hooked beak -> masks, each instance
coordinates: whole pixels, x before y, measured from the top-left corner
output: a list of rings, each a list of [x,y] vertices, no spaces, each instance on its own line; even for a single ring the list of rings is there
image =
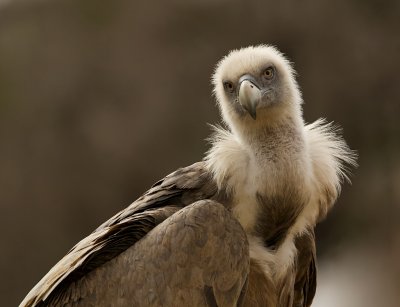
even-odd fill
[[[255,80],[251,77],[243,76],[240,80],[240,86],[238,96],[239,102],[242,107],[247,111],[254,120],[256,119],[256,110],[258,106],[261,99],[261,92],[256,84]]]

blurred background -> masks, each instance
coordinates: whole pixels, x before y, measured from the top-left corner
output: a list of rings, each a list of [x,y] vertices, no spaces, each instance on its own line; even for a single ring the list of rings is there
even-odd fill
[[[220,119],[211,92],[210,76],[217,61],[230,50],[252,44],[266,43],[275,45],[294,62],[305,100],[304,116],[307,123],[323,117],[342,125],[345,139],[359,154],[359,167],[352,176],[353,185],[345,184],[339,201],[327,219],[317,228],[319,263],[318,292],[313,307],[397,306],[400,299],[400,72],[400,2],[395,0],[330,0],[252,1],[200,0],[143,1],[0,0],[0,204],[1,208],[0,293],[2,306],[15,306],[47,271],[76,243],[113,214],[127,206],[156,181],[177,168],[201,160],[209,145],[205,140],[211,131],[206,123],[216,123]]]

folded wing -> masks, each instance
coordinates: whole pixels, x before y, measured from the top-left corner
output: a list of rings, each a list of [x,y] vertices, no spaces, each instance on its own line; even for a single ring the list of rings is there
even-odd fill
[[[116,257],[137,242],[156,226],[180,209],[199,200],[211,198],[217,190],[204,166],[204,162],[199,162],[190,166],[179,169],[158,182],[142,196],[128,207],[120,212],[97,228],[96,230],[73,247],[39,282],[29,293],[23,301],[20,306],[37,306],[44,305],[62,295],[65,289],[85,275]]]

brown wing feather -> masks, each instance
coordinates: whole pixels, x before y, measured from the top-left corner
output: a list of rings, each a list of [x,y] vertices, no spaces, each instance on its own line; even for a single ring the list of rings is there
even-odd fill
[[[316,279],[317,275],[316,266],[316,255],[315,238],[314,229],[310,229],[296,239],[295,243],[298,250],[297,262],[296,265],[297,271],[295,285],[295,293],[294,302],[293,306],[300,307],[306,307],[311,306],[316,290]]]
[[[96,230],[73,247],[66,256],[57,263],[29,293],[20,306],[45,306],[49,300],[54,300],[56,296],[62,295],[63,290],[70,284],[89,272],[115,257],[137,242],[152,229],[175,212],[189,204],[197,200],[209,198],[215,194],[217,190],[204,166],[204,162],[199,162],[190,166],[179,169],[158,182],[142,196],[128,207],[117,214],[101,225]]]
[[[61,295],[46,301],[51,307],[65,306],[172,306],[176,307],[195,306],[210,306],[214,304],[221,307],[234,306],[243,290],[249,269],[249,251],[246,235],[240,224],[222,204],[212,200],[202,200],[187,206],[166,219],[135,244],[108,262],[85,275],[80,279],[69,285]]]

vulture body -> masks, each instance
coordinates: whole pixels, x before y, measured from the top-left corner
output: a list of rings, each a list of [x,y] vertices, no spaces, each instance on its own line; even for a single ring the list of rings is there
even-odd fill
[[[314,226],[326,215],[338,196],[342,179],[346,177],[346,166],[355,166],[355,156],[331,125],[319,120],[309,125],[304,124],[301,109],[302,99],[291,65],[275,47],[262,45],[231,51],[217,66],[213,79],[215,94],[226,128],[215,128],[211,148],[203,161],[178,170],[161,180],[131,205],[104,223],[79,243],[49,271],[29,293],[19,306],[264,306],[273,307],[310,306],[316,290],[316,264]]]

